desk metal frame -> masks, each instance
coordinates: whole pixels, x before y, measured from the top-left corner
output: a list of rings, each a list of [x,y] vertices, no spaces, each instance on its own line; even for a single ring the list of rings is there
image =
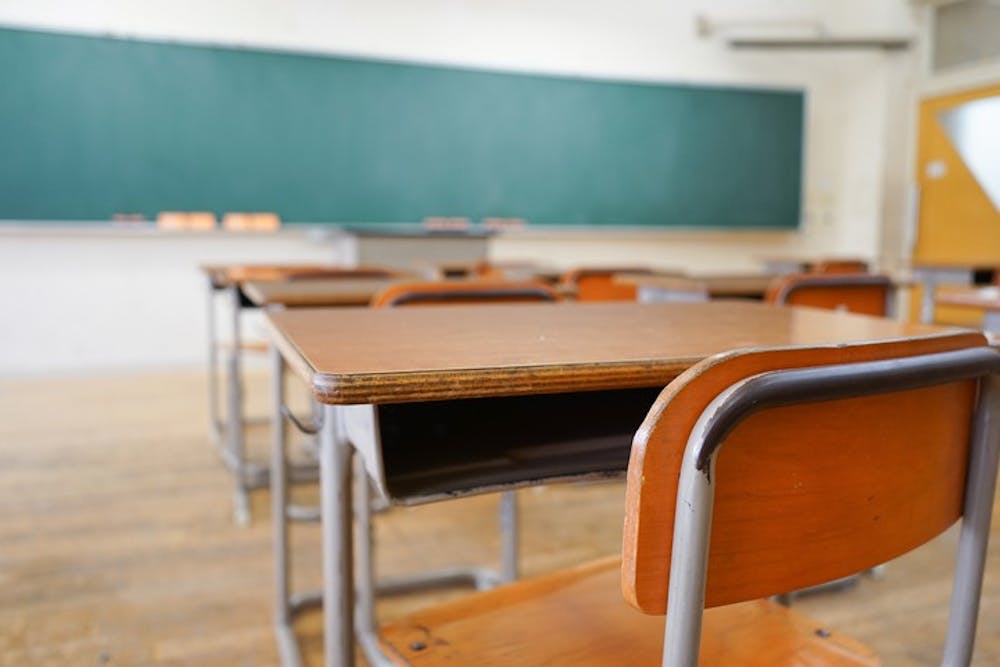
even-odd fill
[[[251,519],[249,495],[252,490],[268,487],[271,472],[266,465],[247,460],[245,426],[248,422],[244,414],[244,397],[242,351],[242,334],[243,296],[238,281],[228,285],[220,285],[209,274],[207,294],[207,313],[209,411],[211,443],[234,480],[233,497],[233,521],[242,526],[248,525]],[[229,304],[230,342],[228,353],[222,368],[225,386],[226,408],[223,416],[219,398],[220,342],[217,329],[217,302],[222,292]],[[295,482],[305,482],[318,480],[317,465],[307,464],[291,466],[290,473]]]
[[[270,350],[272,407],[271,490],[274,571],[274,629],[283,667],[302,667],[303,662],[293,626],[295,616],[305,608],[324,607],[324,664],[353,664],[353,642],[356,637],[370,665],[377,667],[395,665],[380,648],[375,610],[375,595],[388,595],[453,585],[471,585],[480,591],[518,578],[517,498],[511,490],[500,494],[501,571],[475,566],[458,566],[401,576],[376,579],[373,557],[372,490],[362,458],[356,455],[343,426],[342,407],[313,404],[319,420],[309,425],[294,417],[285,404],[285,361],[277,347]],[[321,490],[320,508],[338,508],[332,513],[290,503],[291,470],[287,455],[287,420],[306,433],[318,434]],[[292,593],[289,528],[292,521],[321,522],[323,534],[323,591]]]

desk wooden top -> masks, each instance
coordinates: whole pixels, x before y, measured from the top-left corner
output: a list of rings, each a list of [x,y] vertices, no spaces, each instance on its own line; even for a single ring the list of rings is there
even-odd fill
[[[317,264],[207,264],[199,267],[204,274],[208,276],[214,286],[218,288],[227,287],[250,280],[280,280],[296,273],[319,271],[330,269],[341,268],[333,265]]]
[[[273,311],[266,315],[273,339],[292,368],[311,385],[318,400],[333,404],[382,403],[529,394],[665,385],[686,368],[712,354],[745,347],[839,344],[934,334],[946,329],[832,311],[771,306],[752,302],[707,302],[651,304],[622,303],[477,305],[389,309],[357,308]]]
[[[769,274],[706,274],[683,277],[656,275],[624,274],[616,279],[643,288],[650,288],[671,291],[698,291],[702,286],[711,297],[745,297],[762,298],[774,276]]]
[[[344,279],[319,279],[250,281],[243,283],[242,288],[248,299],[258,306],[280,305],[293,308],[310,307],[357,306],[368,305],[375,294],[398,280],[386,278]]]
[[[993,311],[1000,311],[1000,286],[988,286],[977,288],[938,289],[935,294],[935,301],[939,304],[945,305],[973,307]]]
[[[203,265],[199,268],[208,276],[213,286],[220,289],[234,285],[241,285],[249,280],[262,281],[291,279],[300,276],[304,279],[334,277],[341,279],[349,278],[358,279],[370,277],[381,277],[391,275],[399,278],[416,277],[412,273],[391,268],[376,266],[349,266],[329,264],[282,264],[215,264]],[[353,273],[353,276],[336,276],[344,273]]]

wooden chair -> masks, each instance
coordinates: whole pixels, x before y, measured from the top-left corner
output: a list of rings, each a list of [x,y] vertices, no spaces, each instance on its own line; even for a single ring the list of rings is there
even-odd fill
[[[293,281],[299,280],[328,279],[334,280],[341,279],[345,280],[386,279],[399,277],[403,274],[394,269],[374,266],[359,266],[355,267],[305,267],[288,271],[285,279]]]
[[[208,212],[195,212],[163,211],[157,214],[156,228],[167,231],[211,231],[216,228],[217,222],[215,214]]]
[[[373,297],[371,305],[375,307],[402,306],[454,305],[464,303],[500,303],[553,302],[561,300],[558,293],[546,284],[525,281],[521,282],[494,280],[469,280],[467,281],[436,281],[399,283],[388,286]]]
[[[639,274],[653,274],[653,270],[643,267],[591,267],[571,270],[564,274],[560,281],[563,285],[575,289],[576,301],[637,301],[637,288],[633,285],[620,283],[615,281],[615,276],[622,273]]]
[[[775,304],[809,306],[879,316],[891,316],[893,312],[894,288],[891,280],[887,276],[870,274],[794,274],[775,278],[769,286],[764,301]]]
[[[865,273],[869,273],[869,265],[867,261],[852,259],[829,259],[817,261],[811,267],[811,272],[823,274]]]
[[[709,358],[678,377],[661,393],[635,437],[628,470],[623,560],[608,560],[521,582],[417,613],[383,627],[385,653],[400,665],[651,665],[686,667],[697,665],[877,665],[879,659],[865,646],[765,598],[779,592],[845,576],[912,550],[963,518],[944,662],[951,667],[970,664],[1000,448],[995,420],[1000,406],[1000,354],[973,332],[856,345],[738,351]]]

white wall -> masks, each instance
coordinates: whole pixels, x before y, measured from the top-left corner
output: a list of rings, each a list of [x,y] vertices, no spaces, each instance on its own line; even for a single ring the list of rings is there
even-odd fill
[[[286,261],[309,263],[352,262],[354,251],[351,239],[315,239],[304,233],[284,232],[278,235],[191,234],[133,230],[109,231],[55,229],[40,227],[18,230],[0,227],[0,375],[57,374],[201,364],[205,360],[207,280],[197,267],[206,263],[240,263]]]
[[[819,19],[834,33],[898,34],[916,32],[907,0],[720,0],[710,3],[684,0],[148,0],[6,0],[0,3],[0,24],[77,32],[371,56],[502,69],[635,79],[804,88],[807,92],[807,130],[803,225],[799,233],[658,232],[644,235],[609,231],[599,237],[529,233],[507,235],[491,243],[491,256],[500,259],[528,258],[563,266],[588,262],[638,262],[698,270],[757,268],[760,258],[778,255],[855,255],[897,263],[900,243],[882,240],[883,217],[895,234],[902,226],[905,181],[897,155],[887,159],[887,147],[907,146],[909,126],[898,121],[900,93],[914,57],[907,52],[857,51],[731,51],[720,40],[697,37],[694,17],[701,11],[711,19]],[[148,356],[129,358],[129,363],[158,363],[170,357],[151,349]],[[130,282],[129,274],[108,270],[108,284]],[[30,350],[36,342],[26,337],[11,341]],[[169,291],[169,280],[159,286]]]

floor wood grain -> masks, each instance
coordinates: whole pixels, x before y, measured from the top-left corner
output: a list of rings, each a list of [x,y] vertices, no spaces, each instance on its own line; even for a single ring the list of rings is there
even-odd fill
[[[204,378],[196,373],[161,373],[113,377],[0,381],[0,666],[271,666],[277,663],[271,628],[269,517],[266,492],[254,495],[254,523],[246,529],[231,524],[228,477],[208,446]],[[938,665],[956,536],[954,529],[932,543],[890,564],[881,580],[866,577],[850,591],[806,597],[797,603],[802,610],[878,648],[888,666]],[[619,548],[623,489],[617,483],[522,490],[523,569],[535,574],[614,552]],[[496,497],[483,497],[387,513],[376,521],[380,570],[392,574],[459,562],[496,562]],[[1000,541],[993,540],[982,608],[976,666],[1000,665]],[[294,529],[296,586],[303,589],[319,584],[319,537],[315,526]],[[380,603],[379,614],[387,619],[464,590],[393,598]],[[319,665],[319,615],[303,615],[298,625],[310,664]],[[264,377],[254,374],[249,382],[250,410],[259,414],[266,412]],[[263,457],[268,437],[266,427],[253,429],[250,445]],[[1000,513],[994,513],[994,535],[1000,539]],[[315,496],[315,488],[296,490],[305,499]]]

